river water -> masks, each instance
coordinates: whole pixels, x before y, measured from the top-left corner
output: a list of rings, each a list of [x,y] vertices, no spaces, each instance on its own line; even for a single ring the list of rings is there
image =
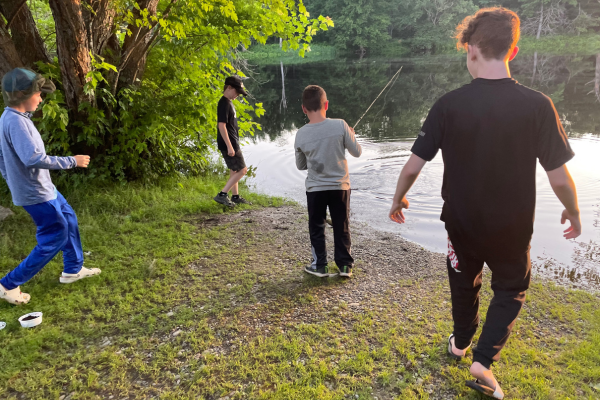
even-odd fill
[[[439,219],[442,205],[441,188],[443,169],[441,154],[425,166],[417,182],[408,195],[411,206],[406,212],[407,224],[399,225],[389,221],[387,216],[400,170],[410,155],[410,148],[431,105],[440,95],[471,81],[462,57],[429,57],[395,60],[340,60],[291,66],[256,67],[254,78],[248,85],[257,101],[263,102],[267,114],[260,120],[264,131],[247,141],[243,149],[248,165],[255,167],[255,176],[248,180],[258,191],[306,203],[304,184],[306,172],[296,170],[293,145],[296,129],[308,121],[300,109],[302,89],[309,84],[320,84],[327,91],[330,102],[329,117],[345,119],[352,126],[401,65],[403,70],[394,86],[382,96],[357,128],[357,135],[363,146],[363,154],[358,160],[348,155],[352,189],[352,218],[380,230],[396,233],[433,251],[446,252],[446,235],[443,223]],[[600,288],[600,55],[580,57],[533,55],[519,58],[510,64],[515,79],[550,96],[555,103],[576,155],[567,165],[577,185],[584,233],[576,240],[568,241],[561,236],[565,226],[559,224],[562,206],[553,193],[543,169],[538,165],[536,218],[532,246],[532,257],[536,271],[563,283],[582,288]]]

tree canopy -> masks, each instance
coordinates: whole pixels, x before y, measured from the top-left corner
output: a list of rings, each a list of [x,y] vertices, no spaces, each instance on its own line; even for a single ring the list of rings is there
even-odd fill
[[[221,95],[224,77],[231,74],[243,74],[243,62],[238,55],[253,42],[263,43],[271,36],[282,38],[284,47],[303,53],[316,33],[334,25],[331,20],[323,17],[311,18],[301,0],[60,0],[1,0],[0,5],[0,73],[16,67],[29,67],[37,70],[57,83],[58,90],[45,100],[39,122],[49,152],[91,154],[94,167],[88,176],[127,179],[178,171],[197,172],[206,166],[207,149],[216,133],[216,101]],[[249,115],[262,115],[261,103],[237,102],[241,131],[251,134],[257,127]]]
[[[336,22],[336,28],[327,33],[319,36],[318,41],[328,43],[345,50],[380,51],[392,41],[400,42],[413,51],[430,51],[452,46],[452,34],[459,21],[483,7],[500,5],[516,11],[521,15],[525,34],[536,35],[540,19],[543,27],[542,35],[569,34],[577,34],[600,30],[600,3],[594,0],[507,0],[496,2],[489,0],[305,0],[309,12],[330,16]]]

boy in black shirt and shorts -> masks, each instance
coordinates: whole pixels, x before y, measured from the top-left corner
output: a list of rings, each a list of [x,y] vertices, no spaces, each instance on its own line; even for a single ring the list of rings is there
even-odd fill
[[[512,11],[502,8],[481,9],[464,20],[457,30],[458,47],[467,49],[467,67],[474,79],[471,83],[441,97],[433,106],[413,146],[411,155],[400,175],[390,214],[392,221],[404,223],[403,209],[409,206],[405,196],[427,161],[431,161],[441,148],[444,165],[442,195],[444,202],[441,217],[449,236],[447,265],[451,294],[454,331],[448,340],[448,354],[456,360],[464,357],[479,324],[479,294],[482,282],[482,270],[485,262],[492,272],[491,285],[494,293],[477,346],[473,351],[473,363],[469,371],[477,380],[466,382],[468,386],[491,397],[502,399],[504,395],[490,368],[493,362],[497,361],[521,310],[530,281],[531,266],[529,251],[533,230],[536,190],[536,166],[538,160],[547,173],[554,192],[565,207],[561,217],[563,225],[568,219],[572,225],[563,232],[566,239],[576,238],[582,233],[575,185],[565,165],[574,155],[551,99],[541,93],[521,85],[511,78],[508,63],[517,55],[520,24],[518,16]]]
[[[231,102],[240,95],[247,96],[242,80],[236,76],[226,78],[223,96],[218,103],[217,112],[218,121],[217,138],[217,142],[218,148],[221,152],[227,166],[230,170],[230,177],[223,190],[213,199],[219,203],[233,208],[236,204],[252,204],[239,195],[238,186],[238,182],[244,177],[247,172],[247,168],[240,147],[238,126],[236,116],[236,110]],[[231,200],[227,195],[231,189],[232,195]]]

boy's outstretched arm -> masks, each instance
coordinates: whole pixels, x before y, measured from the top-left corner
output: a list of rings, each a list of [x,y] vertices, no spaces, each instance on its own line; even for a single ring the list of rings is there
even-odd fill
[[[67,169],[73,168],[77,166],[79,161],[76,157],[62,157],[48,156],[45,152],[43,148],[39,148],[34,141],[28,128],[24,123],[10,128],[9,133],[13,147],[22,163],[28,168],[34,168],[54,170]]]
[[[357,142],[354,129],[350,127],[346,123],[344,134],[344,143],[345,147],[348,151],[353,157],[360,157],[362,153],[362,149],[361,145]]]
[[[409,207],[409,203],[405,196],[416,180],[427,161],[414,154],[412,154],[404,166],[400,174],[398,181],[397,186],[389,216],[391,220],[401,224],[405,222],[405,217],[402,210]]]
[[[562,213],[561,220],[561,224],[564,224],[568,219],[572,225],[565,230],[563,236],[567,239],[572,239],[578,237],[581,233],[582,230],[576,190],[574,182],[565,164],[562,166],[551,171],[546,171],[553,190],[560,201],[564,205],[565,209]]]

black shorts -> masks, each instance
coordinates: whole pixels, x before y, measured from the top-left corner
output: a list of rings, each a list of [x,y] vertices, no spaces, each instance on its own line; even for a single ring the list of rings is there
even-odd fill
[[[244,158],[241,150],[237,150],[233,157],[229,156],[226,150],[221,152],[222,154],[228,169],[233,170],[231,171],[237,172],[247,167],[246,166]]]

